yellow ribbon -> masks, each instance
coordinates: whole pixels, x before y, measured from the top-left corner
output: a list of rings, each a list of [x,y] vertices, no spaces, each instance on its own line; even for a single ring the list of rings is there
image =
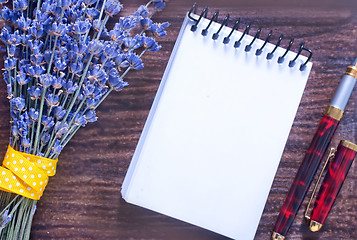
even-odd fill
[[[0,166],[0,190],[1,190],[18,194],[34,200],[39,200],[42,195],[45,188],[48,182],[48,176],[54,176],[56,172],[56,167],[58,159],[55,160],[37,156],[35,155],[24,153],[15,150],[9,145],[6,154],[1,168]]]

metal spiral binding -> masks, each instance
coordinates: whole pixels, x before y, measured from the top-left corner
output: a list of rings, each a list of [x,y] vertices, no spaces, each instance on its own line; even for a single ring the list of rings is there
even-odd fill
[[[267,43],[269,42],[272,35],[272,30],[270,30],[270,31],[267,38],[266,39],[264,43],[260,49],[257,49],[255,55],[259,56],[259,54],[260,56],[262,52]]]
[[[230,38],[234,31],[238,29],[240,24],[240,17],[235,23],[231,31],[228,36],[225,37],[223,41],[224,44],[228,44],[230,40]]]
[[[282,40],[284,37],[283,33],[281,36],[280,34],[280,36],[277,43],[275,44],[275,48],[271,51],[273,52],[268,53],[266,57],[268,60],[272,59],[273,57],[274,52],[275,52],[280,45]]]
[[[248,24],[245,29],[239,40],[237,40],[234,44],[234,48],[238,48],[240,46],[241,42],[245,35],[249,33],[250,28],[250,24]]]
[[[289,61],[288,67],[294,67],[299,56],[301,55],[302,51],[306,51],[308,54],[307,60],[299,66],[300,71],[303,71],[306,67],[307,63],[311,60],[312,55],[312,51],[304,46],[304,42],[300,43],[298,52],[293,60]],[[191,31],[196,31],[199,23],[203,17],[207,19],[208,7],[205,7],[201,12],[198,19],[192,16],[192,13],[196,14],[197,10],[197,6],[195,2],[191,9],[189,10],[188,17],[196,23],[191,27]],[[223,38],[223,44],[227,44],[230,42],[233,32],[239,28],[241,21],[240,17],[235,23],[231,31],[227,36]],[[207,36],[208,30],[213,22],[218,22],[219,11],[217,9],[214,14],[211,18],[209,23],[204,30],[200,33],[204,36]],[[227,26],[230,18],[229,14],[227,14],[221,24],[219,30],[212,35],[212,39],[215,40],[219,39],[219,34],[223,28],[223,27]],[[248,24],[245,28],[242,35],[238,40],[234,42],[234,48],[239,48],[243,39],[249,32],[251,28],[251,24]],[[271,52],[267,53],[266,58],[268,60],[272,59],[276,50],[280,46],[283,39],[284,39],[284,35],[280,35],[275,47]],[[294,42],[294,38],[292,38],[289,43],[287,48],[283,55],[279,56],[277,62],[280,64],[284,62],[286,56],[291,49]],[[245,46],[244,50],[249,53],[255,41],[261,35],[262,28],[259,28],[256,33],[253,39],[249,44]],[[260,56],[267,44],[270,40],[272,35],[272,29],[269,33],[265,40],[264,44],[260,48],[256,50],[255,55]]]
[[[228,25],[229,18],[230,18],[229,14],[227,14],[222,23],[218,31],[212,35],[212,39],[214,40],[218,39],[219,35],[219,33],[222,29],[223,27]]]

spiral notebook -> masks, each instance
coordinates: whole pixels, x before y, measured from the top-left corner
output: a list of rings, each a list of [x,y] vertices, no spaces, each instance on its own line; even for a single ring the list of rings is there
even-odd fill
[[[217,11],[211,19],[207,18],[207,8],[196,16],[194,6],[185,18],[180,32],[133,157],[122,187],[122,196],[126,201],[210,230],[231,238],[248,240],[254,238],[265,204],[312,66],[308,58],[312,56],[310,51],[300,44],[300,50],[296,53],[269,43],[269,39],[261,40],[255,35],[251,36],[247,34],[247,27],[241,31],[236,29],[243,28],[236,23],[233,30],[226,26],[228,16],[223,20],[219,20]],[[289,44],[289,40],[279,38],[279,44]]]

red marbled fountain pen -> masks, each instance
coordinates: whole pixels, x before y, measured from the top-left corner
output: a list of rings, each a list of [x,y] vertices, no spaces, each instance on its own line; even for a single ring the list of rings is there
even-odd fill
[[[323,157],[327,150],[333,136],[343,115],[345,108],[355,86],[357,77],[357,58],[352,65],[347,67],[347,70],[341,81],[337,90],[330,104],[326,109],[325,113],[320,123],[298,171],[281,210],[273,230],[272,239],[275,240],[283,240],[285,237],[304,199]]]
[[[314,232],[319,231],[325,222],[330,211],[336,199],[351,166],[353,161],[357,154],[357,145],[353,143],[346,140],[342,140],[339,145],[332,161],[330,162],[328,170],[322,183],[318,194],[316,198],[314,206],[311,213],[309,226],[310,230]]]

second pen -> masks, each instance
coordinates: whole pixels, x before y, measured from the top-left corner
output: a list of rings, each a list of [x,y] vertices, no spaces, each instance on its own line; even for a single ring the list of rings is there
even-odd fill
[[[355,86],[357,77],[357,58],[353,64],[354,65],[349,66],[330,104],[327,108],[309,147],[286,198],[277,220],[273,231],[272,238],[274,240],[283,240],[292,224],[297,213],[302,203],[311,184],[322,159],[326,152],[333,136],[343,115],[345,108]]]

